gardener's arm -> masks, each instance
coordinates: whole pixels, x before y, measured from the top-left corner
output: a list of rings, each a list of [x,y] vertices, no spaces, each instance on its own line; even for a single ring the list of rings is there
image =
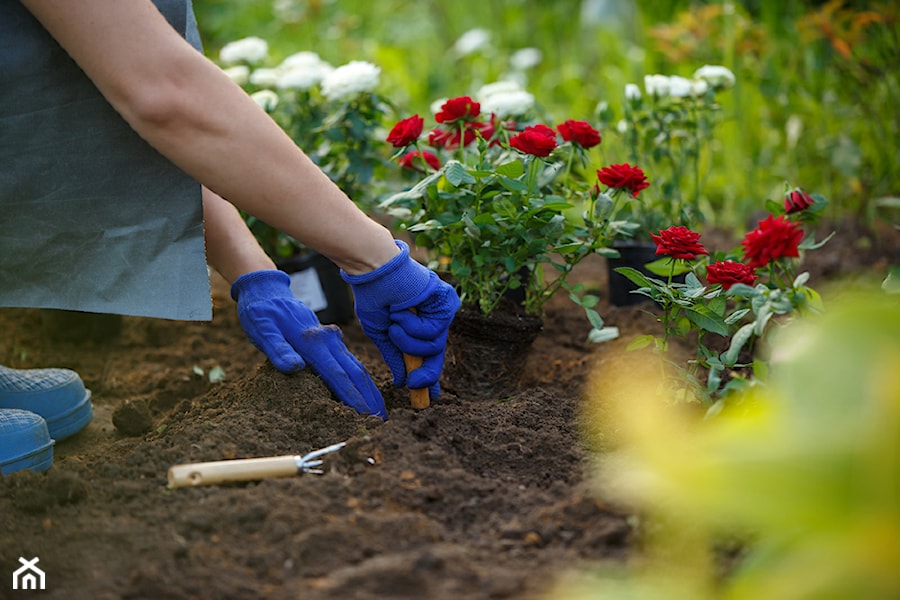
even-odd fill
[[[325,254],[341,267],[354,290],[357,312],[363,328],[380,349],[399,386],[407,381],[401,352],[425,357],[424,365],[410,374],[410,387],[430,387],[436,394],[449,325],[460,303],[453,289],[409,257],[403,244],[395,244],[391,233],[357,208],[252,99],[217,67],[178,35],[149,0],[81,0],[21,0],[87,74],[110,103],[145,140],[191,176],[234,205]],[[235,265],[240,258],[224,244],[225,254],[214,255],[218,269],[232,269],[231,278],[251,267]],[[222,230],[210,234],[225,235]]]
[[[327,255],[350,274],[364,273],[386,263],[399,252],[389,231],[360,211],[239,86],[181,37],[149,0],[79,0],[22,0],[24,4],[68,52],[118,112],[149,143],[193,177],[240,208]]]

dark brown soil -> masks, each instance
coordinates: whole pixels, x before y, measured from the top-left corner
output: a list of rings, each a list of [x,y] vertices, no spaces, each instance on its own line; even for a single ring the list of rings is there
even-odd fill
[[[581,311],[563,295],[553,299],[527,362],[522,388],[505,397],[469,398],[449,390],[426,410],[412,411],[405,390],[394,389],[380,356],[355,323],[343,327],[346,342],[370,371],[386,398],[390,420],[362,417],[335,401],[317,378],[307,372],[288,377],[275,372],[243,337],[223,280],[213,276],[215,319],[209,324],[124,317],[120,331],[109,340],[60,340],[43,312],[29,309],[0,309],[0,364],[16,367],[64,366],[77,370],[93,392],[95,419],[85,431],[56,445],[55,466],[45,475],[21,473],[0,480],[0,576],[8,583],[21,558],[40,557],[48,591],[24,595],[65,599],[160,598],[449,599],[544,598],[556,579],[572,568],[623,561],[635,552],[635,540],[627,509],[612,506],[588,483],[591,427],[583,419],[603,399],[581,393],[592,370],[615,357],[633,336],[657,330],[654,321],[638,307],[618,308],[606,304],[606,267],[599,257],[578,268],[577,279],[596,285],[604,300],[598,308],[608,324],[620,327],[622,338],[602,346],[584,345],[588,325]],[[325,473],[214,487],[167,489],[168,467],[185,462],[304,453],[343,440],[348,446],[325,459]],[[878,281],[900,259],[898,233],[882,226],[877,233],[848,227],[809,260],[814,280]],[[217,367],[224,371],[224,380],[209,382]],[[0,597],[14,593],[3,582]]]

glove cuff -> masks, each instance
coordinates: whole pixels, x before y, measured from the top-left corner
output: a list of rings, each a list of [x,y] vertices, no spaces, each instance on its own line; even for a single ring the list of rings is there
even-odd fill
[[[381,299],[383,305],[388,306],[400,305],[418,297],[429,287],[431,272],[427,268],[410,258],[408,245],[400,240],[393,240],[401,251],[389,261],[375,270],[359,275],[350,275],[341,269],[341,275],[345,282],[356,288],[364,288],[369,295]]]
[[[237,301],[241,298],[246,302],[252,301],[263,298],[270,298],[287,295],[291,295],[290,288],[290,276],[285,272],[278,270],[261,270],[247,273],[237,278],[233,283],[230,289],[230,294],[233,300]]]

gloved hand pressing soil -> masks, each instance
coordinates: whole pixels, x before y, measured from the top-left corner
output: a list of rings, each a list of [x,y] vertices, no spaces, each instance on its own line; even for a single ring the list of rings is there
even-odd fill
[[[372,414],[386,419],[387,415],[383,398],[366,369],[344,344],[341,331],[337,326],[321,324],[313,311],[294,296],[290,289],[290,278],[286,273],[276,270],[263,270],[244,274],[233,282],[230,295],[237,303],[239,322],[252,343],[269,358],[275,368],[284,373],[292,373],[309,366],[326,384],[339,400],[363,414]]]
[[[460,300],[453,287],[440,279],[436,274],[410,257],[408,247],[403,241],[395,240],[401,252],[385,264],[371,272],[360,275],[350,275],[342,271],[342,277],[353,289],[356,313],[364,332],[375,343],[392,372],[394,384],[415,389],[428,388],[430,397],[435,399],[440,393],[438,380],[442,371],[449,327],[460,305]],[[423,358],[422,365],[407,374],[403,358],[403,353]]]

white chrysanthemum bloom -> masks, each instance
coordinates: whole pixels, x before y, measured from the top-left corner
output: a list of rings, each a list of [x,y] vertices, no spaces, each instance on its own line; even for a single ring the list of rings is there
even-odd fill
[[[320,84],[328,73],[333,69],[326,69],[319,66],[311,67],[297,67],[281,70],[279,70],[279,75],[276,87],[279,89],[288,89],[309,90]]]
[[[630,102],[635,102],[641,100],[642,96],[641,90],[638,85],[631,83],[625,84],[624,93],[625,99]]]
[[[279,67],[283,69],[288,69],[300,67],[317,67],[328,64],[320,58],[320,57],[316,52],[310,51],[302,51],[290,55],[283,60]]]
[[[321,84],[323,95],[330,100],[339,100],[360,93],[373,91],[378,86],[380,75],[380,67],[365,61],[353,61],[337,68],[325,76]]]
[[[279,79],[279,70],[272,68],[260,68],[252,71],[249,76],[249,82],[254,85],[267,88],[273,88],[276,86]]]
[[[258,63],[265,59],[268,53],[268,45],[266,41],[258,37],[251,36],[225,44],[220,51],[219,57],[221,62],[228,65],[244,62],[252,64]]]
[[[694,79],[702,79],[715,89],[726,89],[734,86],[736,79],[732,71],[723,66],[717,65],[706,65],[696,70],[694,74]]]
[[[616,128],[618,133],[623,134],[627,132],[628,130],[628,124],[626,120],[625,119],[621,119],[616,123]]]
[[[250,68],[245,65],[236,65],[228,68],[224,68],[223,71],[230,79],[239,85],[245,85],[249,80]]]
[[[261,90],[252,94],[251,93],[251,98],[262,108],[268,112],[272,111],[277,107],[279,100],[277,93],[271,90]]]
[[[528,47],[517,50],[510,56],[510,65],[515,70],[523,71],[537,66],[543,60],[543,55],[540,49],[532,47]]]
[[[693,92],[693,84],[691,80],[677,75],[669,76],[669,95],[678,98],[690,97]]]
[[[488,30],[480,28],[474,28],[463,33],[457,40],[454,46],[455,52],[462,57],[476,52],[485,48],[490,41],[491,35]]]
[[[692,95],[696,97],[700,97],[705,95],[708,91],[710,86],[709,86],[708,82],[702,79],[695,79],[691,81],[692,89]]]
[[[655,74],[653,75],[644,75],[644,87],[646,92],[649,96],[664,97],[669,95],[669,77],[664,75]]]
[[[502,80],[500,81],[494,82],[482,85],[475,94],[476,99],[480,102],[485,100],[493,95],[499,94],[503,94],[520,91],[524,88],[517,82],[512,80]]]
[[[502,93],[494,93],[481,101],[481,108],[483,113],[489,113],[497,115],[500,119],[505,118],[522,116],[528,113],[535,105],[535,97],[530,93],[523,90],[518,90]]]

